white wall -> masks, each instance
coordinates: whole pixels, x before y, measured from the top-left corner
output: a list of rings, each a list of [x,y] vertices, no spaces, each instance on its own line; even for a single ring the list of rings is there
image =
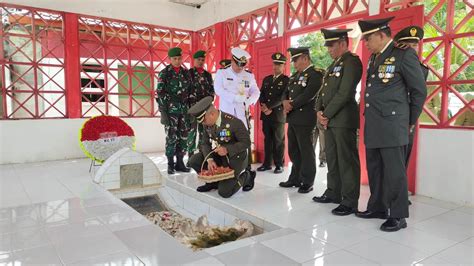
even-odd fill
[[[417,181],[416,188],[417,194],[432,197],[438,199],[464,204],[474,205],[474,160],[473,156],[474,144],[474,130],[461,130],[449,129],[445,130],[433,129],[421,129],[419,137]]]
[[[277,2],[279,0],[211,0],[199,9],[179,4],[171,3],[167,0],[61,0],[0,0],[1,2],[69,12],[124,20],[129,21],[146,23],[156,25],[196,31],[214,24]]]
[[[217,0],[212,0],[205,4],[199,9],[195,9],[195,22],[194,20],[195,25],[194,30],[199,30],[215,24],[215,23],[224,21],[235,17],[261,8],[284,0]]]
[[[89,15],[138,22],[169,27],[176,27],[182,29],[193,30],[195,21],[195,8],[187,6],[171,3],[166,0],[0,0],[2,2],[35,7]]]
[[[0,121],[0,164],[31,162],[77,158],[81,158],[85,157],[79,145],[78,131],[86,119],[46,119],[44,120],[26,120]],[[123,119],[134,129],[136,137],[136,145],[137,151],[144,152],[151,152],[164,151],[165,141],[164,128],[160,123],[159,118],[129,118],[131,119]]]

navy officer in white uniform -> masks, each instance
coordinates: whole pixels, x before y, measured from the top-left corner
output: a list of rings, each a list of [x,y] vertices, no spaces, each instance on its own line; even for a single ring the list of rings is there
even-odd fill
[[[240,48],[234,48],[231,50],[232,56],[231,66],[217,71],[214,83],[215,91],[216,95],[220,97],[219,102],[219,109],[238,118],[249,128],[248,113],[248,108],[256,103],[260,95],[260,91],[257,85],[254,75],[244,67],[248,64],[248,59],[250,59],[249,53]]]
[[[224,112],[234,116],[241,120],[243,122],[247,129],[250,129],[249,107],[257,102],[260,95],[260,91],[257,85],[254,74],[245,68],[246,67],[251,56],[248,52],[240,48],[236,47],[231,50],[232,57],[230,66],[217,71],[214,83],[214,87],[216,95],[219,96],[219,109]],[[253,189],[256,172],[251,169],[251,160],[248,160],[249,163],[246,169],[247,172],[250,176],[250,182],[242,188],[244,192]],[[251,149],[248,150],[248,158],[251,158]]]

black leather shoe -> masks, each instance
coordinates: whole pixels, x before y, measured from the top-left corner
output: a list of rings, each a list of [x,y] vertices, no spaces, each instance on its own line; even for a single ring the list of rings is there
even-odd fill
[[[279,185],[281,187],[288,188],[295,187],[299,187],[302,185],[299,183],[295,183],[288,181],[284,181],[286,182],[280,182]]]
[[[275,174],[279,174],[283,172],[283,167],[281,166],[276,166],[275,170],[274,171]]]
[[[323,161],[321,161],[319,165],[320,169],[321,168],[325,167],[326,163]]]
[[[311,185],[303,185],[298,189],[298,193],[308,193],[312,191],[313,190],[313,186]]]
[[[318,196],[313,197],[313,201],[320,203],[340,203],[340,201],[337,201],[330,198],[326,195],[321,195],[323,196],[317,197]]]
[[[203,185],[198,187],[197,190],[199,192],[208,192],[214,189],[218,189],[218,182],[214,182],[210,183],[207,183]]]
[[[243,187],[242,190],[246,192],[252,190],[254,187],[254,181],[256,176],[256,172],[254,171],[249,171],[245,180],[244,181]]]
[[[407,227],[407,224],[405,219],[403,218],[389,218],[381,225],[380,229],[383,231],[388,232],[394,232]]]
[[[344,205],[341,204],[336,208],[332,210],[332,214],[339,216],[345,216],[349,215],[353,213],[355,213],[356,210],[354,208],[348,207]]]
[[[366,210],[367,211],[361,212],[356,212],[356,214],[355,215],[360,218],[371,219],[371,218],[386,219],[388,218],[388,216],[386,212],[378,212]]]
[[[259,167],[258,166],[257,171],[265,171],[270,170],[273,168],[270,166],[263,165]]]

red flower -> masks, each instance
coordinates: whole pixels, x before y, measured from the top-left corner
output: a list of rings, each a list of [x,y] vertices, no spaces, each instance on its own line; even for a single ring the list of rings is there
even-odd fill
[[[83,127],[80,141],[95,141],[106,136],[134,136],[134,132],[132,128],[120,118],[112,116],[106,116],[104,115],[91,118],[85,123]]]

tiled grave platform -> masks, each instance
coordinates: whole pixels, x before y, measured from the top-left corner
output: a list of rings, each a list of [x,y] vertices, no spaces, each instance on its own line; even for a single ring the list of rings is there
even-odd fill
[[[339,265],[343,264],[378,265],[384,264],[399,265],[474,265],[474,209],[418,196],[412,197],[411,216],[408,221],[409,228],[396,233],[385,233],[378,230],[381,220],[362,220],[353,216],[343,217],[333,216],[329,211],[336,206],[312,203],[311,197],[324,191],[326,168],[319,168],[314,193],[303,195],[297,193],[295,189],[280,189],[277,183],[287,178],[288,171],[279,175],[268,172],[258,174],[255,188],[250,192],[239,192],[230,199],[221,199],[215,191],[199,195],[194,191],[199,182],[192,174],[179,174],[166,178],[166,192],[185,215],[196,216],[206,213],[214,223],[225,223],[234,217],[247,217],[271,232],[204,251],[193,252],[180,244],[110,193],[92,182],[88,172],[89,160],[69,160],[41,163],[0,166],[0,265],[14,265],[14,261],[29,264],[87,265],[117,262],[126,265],[198,264],[203,265],[261,264],[282,265]],[[162,154],[151,154],[150,157],[165,176],[166,161]],[[368,197],[368,189],[364,186],[361,190],[360,208],[364,210]]]

